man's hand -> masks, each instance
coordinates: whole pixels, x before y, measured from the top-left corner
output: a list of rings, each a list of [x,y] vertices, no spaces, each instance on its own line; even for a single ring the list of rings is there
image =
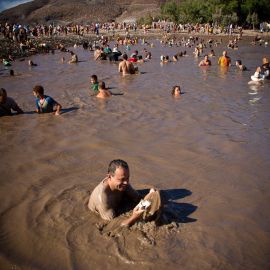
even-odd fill
[[[139,219],[142,214],[143,214],[144,210],[145,209],[140,209],[138,205],[133,209],[133,212],[131,216],[131,217],[128,218],[121,223],[121,226],[127,226],[131,225],[138,219]]]

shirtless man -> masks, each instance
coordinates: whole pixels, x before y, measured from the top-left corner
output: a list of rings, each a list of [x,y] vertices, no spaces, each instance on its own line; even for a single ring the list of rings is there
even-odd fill
[[[98,213],[102,219],[107,220],[111,220],[120,214],[121,214],[120,208],[124,205],[123,199],[127,199],[135,203],[138,203],[142,197],[137,191],[133,189],[129,182],[129,169],[128,165],[125,161],[118,159],[110,162],[108,169],[108,173],[105,179],[102,180],[95,188],[91,194],[89,199],[88,208],[92,211]],[[131,216],[122,221],[121,225],[123,226],[127,225],[128,226],[133,224],[140,218],[144,211],[138,205],[134,208]],[[156,191],[152,188],[148,194],[151,194]]]
[[[119,65],[118,69],[120,73],[121,71],[123,75],[130,74],[135,74],[135,71],[137,71],[137,67],[136,69],[133,64],[127,60],[128,58],[127,54],[124,54],[123,57],[123,62],[122,60],[119,64]]]
[[[102,98],[102,99],[106,98],[111,97],[112,94],[111,93],[107,88],[106,90],[105,83],[106,82],[101,81],[100,83],[99,81],[98,87],[99,85],[98,91],[99,89],[99,92],[96,97],[98,98]]]

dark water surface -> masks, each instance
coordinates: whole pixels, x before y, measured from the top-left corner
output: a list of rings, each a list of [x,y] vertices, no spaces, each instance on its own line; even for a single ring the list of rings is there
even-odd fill
[[[1,182],[0,259],[1,269],[167,269],[270,269],[270,236],[269,232],[270,148],[270,84],[266,83],[260,87],[248,85],[250,76],[261,62],[262,57],[269,54],[269,48],[252,47],[242,40],[239,51],[228,51],[233,63],[240,58],[250,71],[240,72],[232,65],[227,71],[217,66],[218,57],[212,58],[213,65],[208,68],[198,68],[198,60],[192,56],[193,49],[187,49],[189,56],[180,58],[179,62],[161,66],[159,60],[161,54],[173,55],[184,48],[164,48],[155,40],[155,48],[149,48],[154,58],[138,67],[144,74],[123,77],[118,74],[117,65],[107,62],[93,62],[93,54],[80,48],[74,49],[82,62],[75,64],[60,63],[61,57],[69,58],[68,54],[58,52],[54,55],[38,55],[31,58],[38,67],[29,68],[26,62],[15,61],[12,67],[18,75],[12,78],[5,75],[8,71],[2,71],[0,87],[4,87],[28,114],[0,118]],[[171,230],[164,227],[142,231],[138,228],[116,232],[115,234],[101,234],[96,225],[102,220],[88,211],[85,205],[91,191],[105,175],[109,161],[119,157],[129,163],[131,174],[131,182],[135,188],[142,189],[154,186],[171,194],[173,202],[183,216],[183,222]],[[60,116],[34,114],[35,105],[32,89],[35,84],[43,85],[46,93],[62,104],[65,112]],[[100,80],[104,80],[114,93],[123,93],[103,102],[90,95],[89,82],[91,74],[97,74]],[[171,86],[179,83],[185,93],[180,99],[173,99],[170,94]],[[221,53],[225,45],[215,48],[217,56]],[[138,50],[142,50],[143,46],[137,45]]]

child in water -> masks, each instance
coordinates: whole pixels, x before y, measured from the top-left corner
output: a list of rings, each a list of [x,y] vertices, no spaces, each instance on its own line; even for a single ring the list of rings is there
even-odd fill
[[[50,96],[44,95],[44,89],[42,86],[38,85],[36,85],[33,89],[33,93],[36,98],[36,112],[39,113],[47,113],[54,112],[54,108],[56,108],[54,115],[60,115],[60,111],[62,107],[61,105],[52,98]]]
[[[99,84],[97,75],[92,75],[90,80],[91,84],[91,87],[95,94],[97,94],[99,90]]]

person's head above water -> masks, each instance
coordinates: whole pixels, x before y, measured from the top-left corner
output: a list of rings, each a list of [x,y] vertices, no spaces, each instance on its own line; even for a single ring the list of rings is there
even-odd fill
[[[100,81],[99,84],[99,90],[106,90],[105,82],[104,81]]]
[[[128,163],[120,159],[115,159],[117,160],[112,160],[109,164],[108,168],[108,172],[107,176],[109,185],[111,189],[112,190],[125,191],[129,182],[129,168]]]
[[[264,65],[265,64],[268,64],[269,63],[269,59],[267,57],[263,57],[262,61]]]
[[[97,74],[96,76],[95,74],[91,76],[91,83],[97,83],[98,81]]]
[[[181,94],[181,89],[179,85],[175,85],[175,87],[174,85],[171,92],[172,96],[180,96]]]
[[[242,65],[242,61],[240,60],[236,60],[236,66]]]

